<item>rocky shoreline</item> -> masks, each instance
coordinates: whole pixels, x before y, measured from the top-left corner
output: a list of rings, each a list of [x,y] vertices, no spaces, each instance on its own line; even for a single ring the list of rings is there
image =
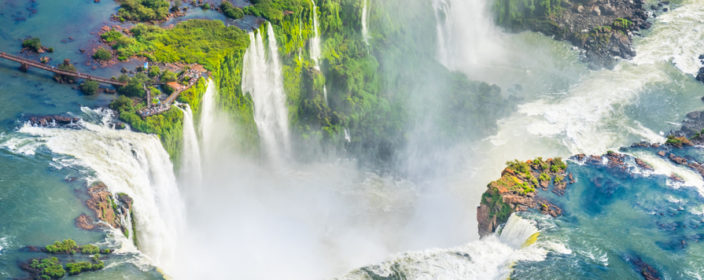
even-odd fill
[[[130,230],[134,231],[134,225],[132,225],[132,209],[133,199],[126,194],[120,193],[113,195],[105,184],[101,182],[96,182],[88,188],[89,199],[85,203],[88,208],[92,210],[94,215],[90,216],[86,214],[82,214],[75,219],[75,225],[80,228],[86,230],[93,230],[102,226],[109,226],[116,229],[120,229],[128,239],[130,236]]]

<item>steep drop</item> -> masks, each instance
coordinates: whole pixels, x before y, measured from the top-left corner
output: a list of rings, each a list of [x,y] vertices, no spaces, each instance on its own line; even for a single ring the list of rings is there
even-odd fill
[[[174,270],[174,261],[178,254],[176,245],[184,224],[184,206],[169,157],[156,136],[133,132],[128,129],[118,130],[112,129],[107,121],[111,119],[109,110],[92,110],[84,108],[85,114],[102,115],[103,123],[97,124],[83,121],[79,123],[82,129],[54,128],[38,127],[25,124],[18,132],[33,136],[32,140],[45,146],[57,155],[53,160],[65,166],[78,167],[94,171],[92,181],[103,181],[113,193],[125,193],[134,199],[133,207],[138,247],[154,264],[167,272]]]
[[[261,31],[250,33],[250,45],[245,54],[242,83],[243,92],[250,94],[254,102],[254,117],[265,152],[270,160],[277,163],[288,156],[290,149],[288,119],[288,112],[286,106],[286,96],[284,91],[282,73],[276,39],[272,26],[267,23],[266,45]]]
[[[182,111],[184,115],[183,126],[183,145],[181,162],[180,175],[182,178],[182,182],[187,182],[190,186],[188,187],[195,187],[199,185],[202,180],[202,160],[200,151],[200,147],[197,134],[195,128],[193,116],[190,106],[187,104],[179,104],[178,106]]]

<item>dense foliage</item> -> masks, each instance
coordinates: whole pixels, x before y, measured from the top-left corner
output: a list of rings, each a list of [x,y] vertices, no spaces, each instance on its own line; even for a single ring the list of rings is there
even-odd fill
[[[112,54],[109,50],[103,49],[105,48],[99,47],[94,53],[92,57],[97,60],[104,61],[106,61],[112,59]]]
[[[164,113],[151,116],[142,119],[137,113],[138,110],[145,107],[145,103],[141,102],[135,105],[133,100],[123,95],[121,95],[112,102],[109,107],[118,112],[119,119],[129,124],[134,129],[141,132],[154,134],[158,135],[165,149],[169,154],[173,162],[178,162],[180,155],[180,149],[182,144],[183,128],[183,112],[177,108],[174,107]]]
[[[36,274],[40,279],[59,279],[63,277],[66,273],[66,272],[57,257],[48,257],[50,258],[38,259],[32,259],[29,265],[30,270]]]
[[[234,19],[238,19],[243,17],[244,16],[244,12],[240,8],[236,7],[229,2],[227,1],[223,1],[220,6],[221,11],[222,10],[223,14],[230,18]]]
[[[25,48],[26,48],[35,52],[37,52],[42,49],[42,47],[40,39],[36,37],[32,37],[25,39],[22,43],[22,47]]]
[[[98,82],[90,80],[85,80],[84,82],[79,85],[79,89],[85,94],[89,95],[93,95],[97,93],[99,89],[99,85]]]
[[[120,0],[121,5],[118,11],[117,16],[120,21],[155,21],[164,20],[169,14],[169,10],[170,4],[168,0]]]

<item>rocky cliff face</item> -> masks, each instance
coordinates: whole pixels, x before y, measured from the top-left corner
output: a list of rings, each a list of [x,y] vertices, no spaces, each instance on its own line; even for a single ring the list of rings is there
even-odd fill
[[[615,56],[628,59],[636,55],[632,47],[632,38],[634,33],[641,29],[648,29],[651,24],[647,21],[648,13],[643,0],[576,0],[552,1],[537,3],[531,6],[525,4],[521,5],[507,0],[498,0],[497,4],[498,20],[500,24],[514,31],[530,30],[543,33],[559,40],[566,40],[583,50],[586,59],[592,68],[611,67],[615,64]]]
[[[477,210],[478,228],[481,237],[491,234],[502,224],[507,221],[511,213],[519,211],[527,211],[532,209],[554,217],[561,215],[562,211],[558,206],[540,195],[540,192],[552,192],[559,195],[563,195],[568,183],[573,183],[573,176],[566,171],[567,166],[560,158],[543,160],[541,157],[536,159],[523,162],[518,161],[508,162],[508,166],[503,170],[501,178],[492,182],[487,186],[487,190],[482,196],[481,203]]]

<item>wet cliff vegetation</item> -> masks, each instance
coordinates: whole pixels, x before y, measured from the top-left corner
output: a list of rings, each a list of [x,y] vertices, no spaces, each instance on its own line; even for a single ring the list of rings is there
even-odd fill
[[[260,0],[247,7],[221,5],[221,11],[239,18],[239,9],[246,15],[256,16],[272,23],[279,47],[290,121],[301,160],[321,152],[311,146],[344,151],[375,166],[389,166],[398,160],[410,136],[424,136],[423,141],[444,141],[450,144],[468,137],[480,137],[494,129],[496,118],[510,112],[512,105],[497,86],[468,80],[465,75],[451,72],[435,60],[436,41],[435,20],[429,3],[394,1],[374,2],[370,8],[368,45],[361,32],[362,1],[354,0],[318,1],[317,5],[322,46],[322,56],[319,69],[309,54],[310,40],[314,35],[312,2],[299,0]],[[230,115],[238,130],[238,146],[245,151],[257,151],[258,133],[254,122],[252,98],[241,90],[244,53],[250,44],[247,32],[215,20],[188,20],[167,28],[141,23],[127,30],[110,30],[100,35],[102,40],[112,48],[119,59],[124,60],[137,56],[156,62],[173,63],[198,63],[208,70],[218,89],[218,106]],[[122,99],[112,106],[120,111],[120,118],[137,130],[159,134],[173,160],[179,158],[181,131],[174,126],[180,126],[178,110],[172,110],[163,116],[149,117],[142,121],[135,113],[142,105]],[[203,79],[192,89],[183,93],[179,100],[190,104],[196,117],[200,116],[201,100],[207,83]],[[399,5],[403,6],[412,13],[395,11]],[[252,31],[266,33],[264,24]],[[426,123],[440,123],[429,131]],[[349,139],[345,139],[345,129],[349,134]],[[322,145],[309,145],[312,141]],[[327,101],[323,89],[327,89]]]

